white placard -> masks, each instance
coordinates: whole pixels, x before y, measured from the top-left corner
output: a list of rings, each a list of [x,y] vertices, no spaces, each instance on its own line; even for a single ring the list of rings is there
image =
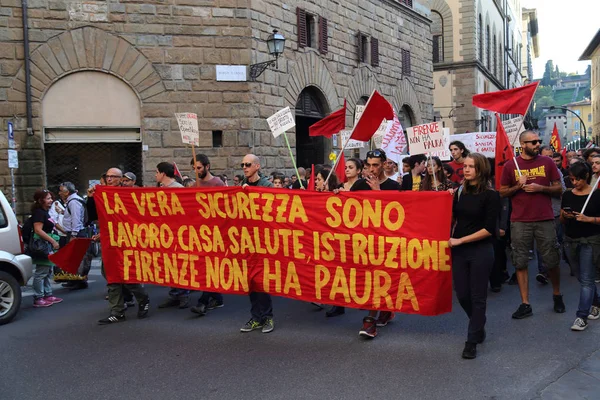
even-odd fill
[[[8,164],[9,168],[16,169],[18,169],[18,155],[17,150],[8,149]]]
[[[345,148],[346,150],[348,149],[352,149],[363,148],[365,143],[366,142],[359,141],[352,139],[351,138]],[[351,130],[344,130],[340,131],[341,143],[341,147],[347,141],[350,136],[352,132]]]
[[[199,133],[197,115],[194,113],[176,113],[175,115],[178,123],[182,138],[182,142],[185,144],[193,144],[199,147]]]
[[[454,141],[457,140],[463,143],[470,152],[480,153],[487,157],[495,158],[496,132],[474,132],[476,133],[455,134],[450,136],[450,141]]]
[[[354,121],[354,125],[356,125],[356,124],[362,115],[366,106],[364,105],[356,105],[355,110]]]
[[[267,119],[268,124],[270,129],[272,133],[275,138],[290,129],[295,127],[295,122],[294,117],[289,107],[286,107],[268,118]]]
[[[502,122],[503,125],[509,140],[509,143],[513,146],[519,146],[519,141],[518,143],[517,138],[522,132],[526,131],[523,125],[523,116],[519,116]],[[521,128],[519,131],[519,127]]]
[[[443,128],[444,147],[443,151],[432,152],[431,155],[432,157],[435,156],[439,157],[441,161],[446,161],[451,160],[451,153],[449,149],[450,137],[450,128]]]
[[[241,65],[216,65],[216,81],[247,81],[247,66]]]
[[[433,152],[444,150],[444,141],[442,127],[440,122],[434,122],[432,123],[418,125],[408,128],[407,129],[407,134],[409,146],[409,151],[411,155],[422,154],[427,154]]]
[[[400,122],[395,112],[393,120],[388,122],[387,130],[386,131],[382,138],[381,149],[385,151],[388,159],[400,164],[402,159],[404,158],[407,147],[406,137]]]

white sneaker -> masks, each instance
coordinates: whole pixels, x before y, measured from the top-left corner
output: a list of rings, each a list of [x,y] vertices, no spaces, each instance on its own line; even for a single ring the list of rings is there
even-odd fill
[[[586,329],[588,325],[586,321],[581,318],[576,318],[576,319],[571,327],[571,330],[574,331],[582,331]]]
[[[589,314],[588,317],[589,320],[595,320],[600,319],[600,308],[596,306],[592,306]]]

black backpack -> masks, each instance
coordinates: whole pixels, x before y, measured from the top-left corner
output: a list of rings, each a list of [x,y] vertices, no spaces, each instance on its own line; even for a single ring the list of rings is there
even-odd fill
[[[27,218],[21,228],[23,244],[24,243],[26,247],[30,242],[33,231],[33,224],[32,217]]]

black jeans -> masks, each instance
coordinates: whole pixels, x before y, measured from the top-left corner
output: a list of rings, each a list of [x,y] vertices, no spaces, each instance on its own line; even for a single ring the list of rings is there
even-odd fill
[[[469,318],[467,342],[472,343],[476,343],[482,339],[484,329],[486,321],[486,305],[488,285],[488,281],[494,261],[494,250],[491,240],[485,240],[483,241],[459,246],[452,249],[452,270],[454,286],[458,301]]]
[[[492,270],[490,274],[489,281],[491,287],[500,287],[504,281],[504,273],[507,268],[507,261],[506,248],[507,244],[504,238],[499,238],[493,237],[492,240],[493,244],[494,256],[494,261]]]
[[[255,321],[264,322],[268,318],[273,318],[272,300],[270,295],[266,293],[258,292],[251,292],[249,296],[251,304],[251,313],[252,317]]]

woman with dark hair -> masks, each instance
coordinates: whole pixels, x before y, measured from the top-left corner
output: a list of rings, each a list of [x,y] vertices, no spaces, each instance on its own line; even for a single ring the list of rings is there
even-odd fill
[[[346,160],[345,167],[345,175],[347,180],[340,189],[344,191],[349,191],[353,185],[360,177],[362,173],[363,167],[363,162],[359,159],[355,158],[351,158]]]
[[[451,178],[454,173],[454,169],[447,163],[443,163],[443,168],[445,172],[445,174],[448,179],[452,179]]]
[[[427,160],[427,172],[420,183],[419,191],[447,191],[454,192],[452,182],[447,177],[443,168],[442,162],[439,158],[434,156]]]
[[[453,208],[453,228],[451,237],[448,243],[452,253],[452,272],[454,285],[458,301],[469,318],[468,335],[462,355],[464,359],[474,359],[476,355],[476,344],[484,342],[486,335],[485,328],[488,279],[494,262],[494,253],[492,241],[492,235],[496,234],[497,219],[500,211],[500,202],[498,194],[490,186],[490,168],[488,160],[482,155],[477,153],[471,153],[465,158],[463,166],[464,176],[464,181],[454,195]]]
[[[315,180],[315,185],[316,191],[327,192],[332,192],[340,187],[340,185],[336,174],[334,172],[330,177],[331,169],[332,168],[326,167],[319,170],[316,175]],[[328,176],[329,176],[329,180],[327,181],[327,185],[325,185],[325,182]]]
[[[590,184],[592,172],[586,162],[578,162],[571,165],[569,171],[569,177],[573,185],[573,189],[563,193],[560,219],[565,227],[565,250],[569,252],[572,269],[576,272],[580,285],[580,298],[575,321],[571,327],[572,331],[582,331],[588,327],[588,320],[596,320],[600,318],[600,302],[595,281],[595,261],[600,254],[600,191],[595,190],[582,214],[583,207],[593,188]]]
[[[53,203],[53,195],[47,190],[37,190],[34,194],[31,210],[31,219],[33,227],[33,239],[41,239],[48,242],[48,250],[53,249],[58,251],[59,245],[57,235],[52,234],[55,223],[49,218],[49,210]],[[48,307],[63,300],[52,295],[51,277],[54,264],[47,259],[32,259],[35,266],[35,271],[33,280],[34,300],[33,307]]]

